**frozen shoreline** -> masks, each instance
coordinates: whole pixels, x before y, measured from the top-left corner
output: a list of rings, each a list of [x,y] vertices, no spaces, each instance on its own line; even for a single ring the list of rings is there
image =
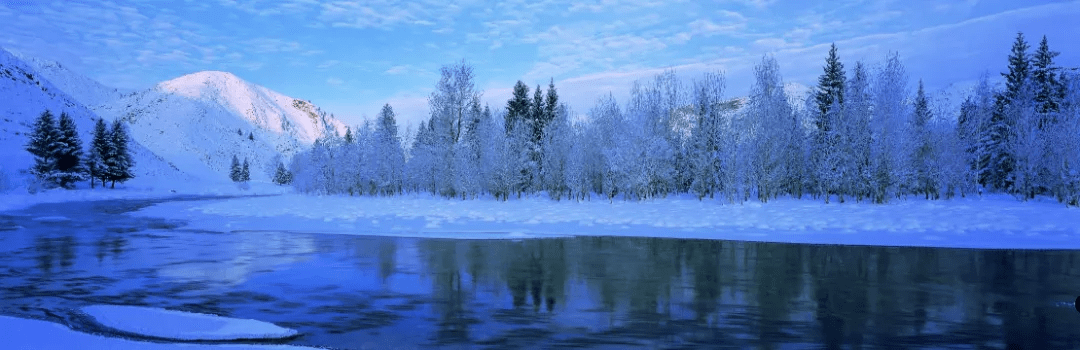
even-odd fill
[[[1080,211],[1046,199],[1025,202],[1003,195],[933,201],[911,198],[884,205],[864,203],[825,204],[818,199],[780,199],[764,203],[723,204],[717,201],[681,197],[638,202],[597,200],[589,201],[556,201],[536,197],[500,202],[488,199],[457,200],[421,195],[389,197],[311,196],[287,194],[280,196],[203,201],[163,203],[137,211],[136,215],[188,220],[187,228],[214,231],[271,231],[471,239],[513,239],[587,235],[720,239],[796,243],[1006,249],[1080,249]]]

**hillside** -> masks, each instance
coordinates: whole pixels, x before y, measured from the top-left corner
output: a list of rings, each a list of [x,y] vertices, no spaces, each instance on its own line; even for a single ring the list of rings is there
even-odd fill
[[[251,163],[251,176],[253,181],[268,181],[277,159],[287,160],[294,154],[311,145],[314,141],[330,132],[344,133],[345,125],[307,101],[289,97],[247,82],[228,72],[206,71],[190,74],[160,83],[152,88],[130,94],[95,108],[96,112],[108,119],[121,118],[130,124],[135,138],[186,172],[206,179],[226,179],[232,157],[247,158]]]
[[[34,119],[46,109],[58,116],[62,113],[68,113],[74,119],[84,144],[90,140],[93,123],[98,116],[93,111],[64,91],[31,66],[0,47],[0,102],[0,143],[0,169],[9,177],[20,183],[26,178],[19,171],[28,168],[32,162],[32,156],[25,151],[26,135],[30,131]],[[184,180],[189,179],[136,140],[131,148],[136,162],[136,178],[131,184],[148,186],[162,179]]]

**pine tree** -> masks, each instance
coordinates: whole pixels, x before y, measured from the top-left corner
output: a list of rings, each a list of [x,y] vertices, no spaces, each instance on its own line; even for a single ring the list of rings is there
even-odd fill
[[[530,109],[529,90],[528,86],[519,80],[515,85],[513,89],[513,94],[511,98],[507,103],[507,112],[505,116],[505,126],[507,134],[511,133],[519,121],[524,122],[527,118]]]
[[[1015,156],[1012,143],[1015,139],[1017,124],[1016,116],[1008,113],[1010,106],[1029,82],[1030,62],[1027,53],[1028,46],[1022,33],[1018,33],[1010,54],[1008,58],[1008,72],[1001,74],[1006,80],[1006,90],[996,96],[995,106],[988,125],[980,136],[980,142],[984,151],[981,162],[985,165],[980,174],[980,182],[986,186],[999,190],[1010,190],[1013,186],[1013,173],[1015,165]]]
[[[105,160],[107,171],[106,176],[111,183],[110,187],[115,189],[115,182],[121,182],[122,183],[135,177],[132,171],[134,165],[134,161],[129,150],[129,137],[123,123],[118,119],[113,121],[110,133],[110,142],[109,153]]]
[[[233,155],[230,167],[230,171],[229,176],[230,180],[234,182],[240,182],[242,177],[241,174],[241,166],[239,161],[236,155]]]
[[[101,118],[98,118],[95,123],[93,135],[87,160],[87,169],[89,173],[91,187],[94,188],[95,184],[95,179],[100,179],[104,188],[105,180],[107,169],[105,162],[106,155],[110,154],[111,145],[109,141],[110,137],[105,121]]]
[[[529,121],[532,126],[532,130],[531,139],[533,143],[538,145],[541,139],[546,120],[545,105],[544,103],[543,92],[539,84],[534,91],[533,101],[530,105],[531,109],[529,115]]]
[[[1035,85],[1036,93],[1035,99],[1039,113],[1046,114],[1059,111],[1059,103],[1063,96],[1061,93],[1063,84],[1058,79],[1054,72],[1058,68],[1054,66],[1053,59],[1061,53],[1049,50],[1046,36],[1044,34],[1038,48],[1032,58],[1032,81]],[[1046,128],[1045,121],[1041,121],[1040,128]]]
[[[241,170],[240,173],[240,181],[242,182],[246,182],[250,181],[249,163],[247,158],[245,158],[242,164]]]
[[[278,162],[274,177],[274,183],[279,185],[283,185],[288,184],[292,182],[292,175],[290,171],[286,168],[283,162]]]
[[[249,132],[248,139],[253,141],[254,139],[253,137],[253,133],[251,132]]]
[[[46,110],[35,119],[34,126],[27,145],[25,149],[34,156],[34,163],[29,171],[48,188],[56,185],[52,182],[51,177],[56,168],[56,156],[60,134],[55,124],[55,120],[50,111]]]
[[[824,68],[824,72],[819,78],[819,83],[814,96],[816,111],[814,123],[816,127],[812,143],[814,165],[817,170],[813,177],[817,182],[817,193],[828,197],[828,184],[821,182],[823,177],[833,177],[837,170],[835,166],[841,158],[839,136],[835,129],[841,127],[833,124],[842,119],[843,114],[841,110],[844,102],[843,96],[845,77],[843,65],[839,60],[835,44],[832,44]]]
[[[916,194],[922,193],[928,199],[932,196],[936,198],[937,189],[934,183],[935,178],[931,173],[931,161],[933,154],[929,125],[932,117],[922,81],[920,78],[914,103],[912,126],[910,137],[914,139],[912,159],[914,171],[915,190]]]
[[[544,110],[545,114],[545,124],[555,119],[557,115],[557,111],[559,104],[558,95],[553,82],[553,77],[549,82],[547,93],[545,99],[545,106]]]
[[[355,142],[354,136],[353,135],[352,130],[350,127],[346,127],[346,132],[344,138],[344,140],[346,144],[351,144]]]
[[[837,49],[834,42],[831,46],[824,68],[824,72],[819,78],[819,83],[815,95],[819,116],[817,123],[818,132],[823,135],[829,132],[832,127],[824,116],[828,113],[828,109],[836,102],[839,105],[843,105],[844,101],[843,95],[845,76],[843,64],[840,61],[837,53]]]
[[[1018,33],[1010,52],[1008,59],[1009,65],[1007,73],[1000,73],[1006,80],[1005,100],[1011,100],[1019,94],[1024,84],[1027,84],[1030,77],[1031,69],[1031,62],[1026,51],[1030,48],[1024,38],[1023,33]]]
[[[69,189],[73,188],[75,182],[80,181],[85,179],[86,169],[82,159],[82,145],[73,119],[66,113],[62,111],[59,121],[59,126],[58,130],[60,136],[55,156],[55,180],[57,184],[64,188]]]

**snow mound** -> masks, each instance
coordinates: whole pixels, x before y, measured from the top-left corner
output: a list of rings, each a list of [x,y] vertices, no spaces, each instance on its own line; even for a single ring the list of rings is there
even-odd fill
[[[186,350],[203,349],[225,349],[238,350],[243,349],[258,350],[296,350],[313,348],[284,345],[257,345],[235,344],[212,345],[206,344],[177,344],[142,342],[83,333],[72,330],[60,324],[45,321],[5,316],[0,316],[0,328],[3,340],[3,347],[11,349],[123,349],[146,350],[169,350],[182,349]]]
[[[220,316],[147,307],[120,305],[93,305],[81,308],[81,311],[91,316],[101,325],[121,331],[152,337],[175,340],[193,341],[204,340],[233,340],[278,339],[293,337],[299,333],[295,330],[281,327],[271,323],[248,319],[239,319]]]

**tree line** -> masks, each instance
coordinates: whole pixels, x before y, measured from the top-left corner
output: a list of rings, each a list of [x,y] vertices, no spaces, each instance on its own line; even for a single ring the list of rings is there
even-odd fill
[[[391,195],[407,192],[433,194],[451,198],[473,198],[486,195],[505,200],[512,196],[544,194],[554,199],[620,198],[634,200],[684,194],[741,202],[753,199],[764,201],[784,196],[883,203],[907,196],[948,198],[992,191],[1011,194],[1023,200],[1046,194],[1070,205],[1080,205],[1080,82],[1076,73],[1056,66],[1045,37],[1032,55],[1021,32],[1009,56],[1004,89],[992,86],[987,75],[964,100],[958,114],[946,111],[925,91],[921,80],[913,87],[897,53],[891,53],[876,68],[857,61],[847,73],[834,44],[830,49],[817,85],[803,101],[786,92],[777,61],[766,55],[754,68],[755,81],[747,98],[725,97],[725,79],[722,73],[707,73],[687,83],[668,70],[649,81],[635,81],[628,100],[621,104],[611,95],[600,98],[585,120],[572,119],[570,109],[560,102],[552,80],[545,91],[518,81],[504,108],[481,107],[472,68],[464,62],[445,66],[428,102],[432,115],[415,130],[415,136],[404,142],[398,134],[392,108],[386,104],[376,120],[351,129],[345,136],[329,135],[292,159],[287,171],[293,186],[305,193]]]
[[[84,155],[81,141],[74,121],[66,112],[62,112],[57,122],[50,110],[46,110],[35,119],[26,148],[34,157],[33,164],[29,171],[45,188],[57,188],[73,189],[77,181],[88,181],[93,189],[99,180],[103,188],[108,181],[113,189],[116,182],[124,182],[135,177],[132,171],[134,164],[129,148],[129,137],[125,126],[117,119],[109,128],[102,118],[96,119],[92,139],[88,146],[88,153]]]

